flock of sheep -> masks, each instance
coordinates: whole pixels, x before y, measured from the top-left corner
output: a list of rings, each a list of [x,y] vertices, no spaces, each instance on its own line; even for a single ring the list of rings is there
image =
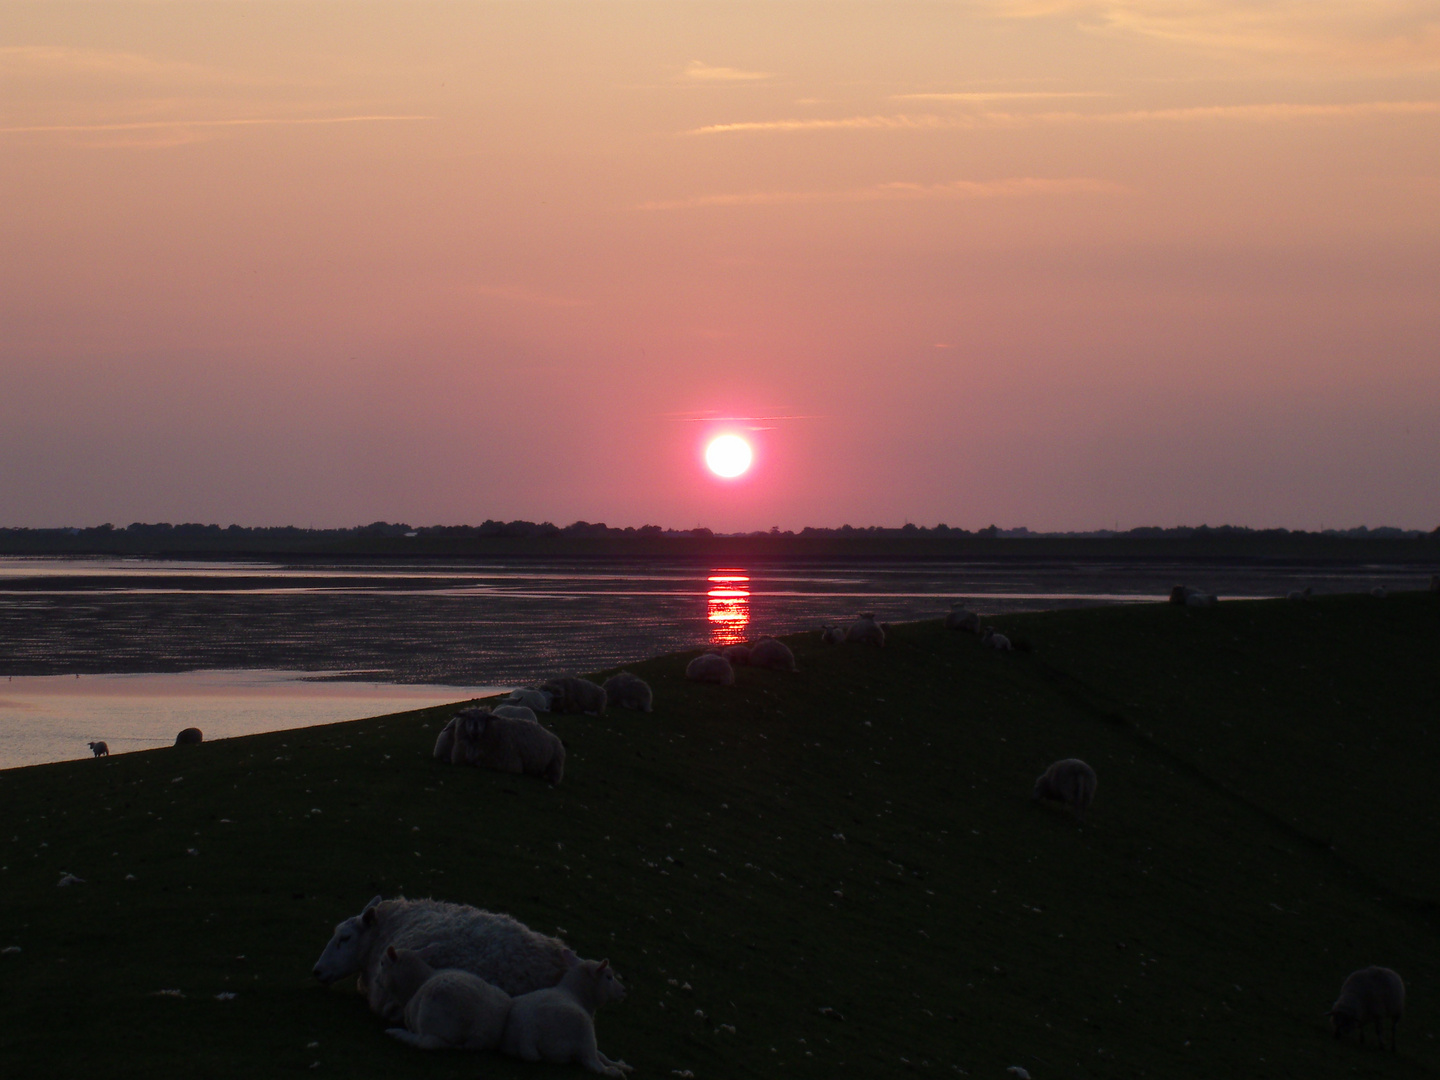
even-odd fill
[[[327,985],[353,974],[371,1009],[392,1024],[387,1033],[416,1048],[494,1050],[531,1062],[576,1063],[605,1076],[624,1077],[632,1068],[599,1052],[593,1018],[600,1005],[624,999],[625,988],[607,960],[584,961],[556,938],[536,933],[509,915],[434,900],[382,899],[377,896],[356,916],[340,922],[313,971]],[[439,734],[433,752],[438,760],[539,777],[553,785],[563,780],[565,749],[559,738],[538,721],[539,711],[602,715],[610,705],[652,712],[654,696],[648,683],[623,671],[600,685],[580,677],[565,677],[515,691],[500,706],[470,706],[457,713]],[[1392,1051],[1406,996],[1402,979],[1387,967],[1369,967],[1350,974],[1329,1013],[1336,1038],[1357,1031],[1362,1043],[1372,1025],[1383,1049],[1387,1020]],[[754,642],[713,649],[690,660],[684,676],[695,682],[734,685],[737,665],[797,672],[795,655],[783,642],[766,636]],[[1053,762],[1035,782],[1031,799],[1061,802],[1081,821],[1094,798],[1098,779],[1092,767],[1076,757]],[[824,625],[820,641],[884,647],[888,625],[863,612],[850,626]],[[945,618],[946,628],[976,634],[984,647],[1009,652],[1017,645],[957,601]],[[1210,607],[1218,603],[1215,595],[1177,584],[1169,601],[1183,606]],[[1435,578],[1430,590],[1440,592],[1440,578]],[[1309,589],[1290,597],[1307,600]]]

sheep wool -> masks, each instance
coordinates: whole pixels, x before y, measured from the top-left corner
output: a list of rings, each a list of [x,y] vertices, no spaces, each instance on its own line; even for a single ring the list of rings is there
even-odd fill
[[[735,683],[734,668],[726,657],[710,653],[705,653],[695,658],[686,666],[685,678],[692,681],[709,682],[729,686]]]
[[[455,715],[450,759],[452,764],[462,764],[539,777],[553,784],[559,784],[563,777],[565,750],[559,738],[534,720],[499,716],[482,707],[470,707]]]
[[[602,687],[587,679],[571,676],[548,681],[540,688],[552,695],[551,710],[563,713],[576,714],[582,713],[599,716],[605,712],[607,705],[606,693]]]
[[[789,647],[777,639],[766,637],[761,639],[750,649],[749,666],[789,672],[794,672],[798,670],[795,658]]]
[[[623,1061],[612,1061],[599,1052],[594,1027],[594,1013],[600,1005],[624,999],[624,986],[606,961],[582,961],[574,959],[558,986],[516,997],[512,1003],[501,1046],[502,1052],[529,1062],[543,1061],[558,1064],[574,1062],[604,1076],[621,1077],[634,1070]]]
[[[648,683],[628,671],[621,671],[605,681],[603,687],[608,703],[618,708],[626,708],[647,713],[653,711],[653,693]]]
[[[1352,1031],[1357,1031],[1363,1045],[1366,1027],[1373,1023],[1380,1046],[1384,1049],[1384,1020],[1390,1020],[1391,1050],[1396,1049],[1396,1030],[1404,1010],[1405,990],[1403,981],[1395,971],[1382,966],[1371,966],[1351,973],[1343,982],[1339,997],[1329,1012],[1336,1039],[1340,1038]]]
[[[1052,763],[1036,781],[1032,795],[1033,800],[1049,799],[1061,802],[1070,807],[1078,819],[1083,820],[1086,811],[1093,800],[1098,780],[1093,768],[1080,759],[1070,758]]]
[[[856,620],[846,631],[845,640],[850,642],[874,645],[878,647],[883,647],[885,642],[885,631],[876,621],[874,613],[861,613]]]
[[[392,944],[381,958],[377,978],[387,994],[404,1009],[405,1027],[390,1028],[386,1032],[404,1043],[423,1049],[498,1050],[512,999],[501,990],[468,971],[453,968],[436,970],[424,959],[424,951],[395,948]]]

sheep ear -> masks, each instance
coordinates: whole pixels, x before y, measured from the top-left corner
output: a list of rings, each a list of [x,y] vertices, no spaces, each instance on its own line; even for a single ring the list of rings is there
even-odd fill
[[[377,894],[367,904],[364,910],[367,911],[376,907],[382,900],[382,896]]]
[[[608,958],[601,961],[597,969],[596,968],[597,973],[603,973],[609,968],[609,962]]]

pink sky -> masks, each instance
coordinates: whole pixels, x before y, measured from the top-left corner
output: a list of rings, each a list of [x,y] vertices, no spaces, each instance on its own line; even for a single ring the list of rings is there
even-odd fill
[[[1188,524],[1435,527],[1440,521],[1440,9],[1433,0],[978,0],[948,3],[427,3],[29,4],[7,0],[0,39],[0,525],[126,524],[133,520],[341,526],[383,519],[432,524],[515,518],[736,529],[915,522],[1063,529]],[[701,466],[701,438],[725,419],[756,442],[756,467],[740,482],[709,479]]]

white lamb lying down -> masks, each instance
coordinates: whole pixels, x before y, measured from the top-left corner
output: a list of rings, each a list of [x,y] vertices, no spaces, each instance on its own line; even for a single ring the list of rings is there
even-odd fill
[[[538,718],[535,712],[527,706],[511,704],[503,704],[494,707],[492,711],[493,715],[498,717],[525,720],[534,723],[539,723]]]
[[[798,670],[793,652],[781,641],[768,637],[763,637],[751,647],[749,653],[749,663],[751,667],[767,668],[781,671],[794,672]]]
[[[973,633],[980,633],[980,618],[977,614],[965,608],[961,602],[957,601],[951,604],[951,609],[945,617],[944,623],[945,629],[958,630]]]
[[[1372,966],[1352,972],[1343,983],[1340,994],[1329,1013],[1337,1039],[1356,1029],[1363,1045],[1366,1028],[1373,1022],[1382,1051],[1384,1047],[1383,1023],[1387,1019],[1391,1021],[1391,1051],[1396,1050],[1396,1029],[1404,1010],[1405,988],[1400,976],[1388,967]]]
[[[824,624],[821,631],[821,642],[827,644],[837,644],[843,642],[845,638],[845,630],[838,625]]]
[[[512,1001],[501,1044],[502,1052],[529,1062],[544,1061],[559,1064],[575,1062],[607,1077],[622,1077],[634,1069],[622,1061],[612,1061],[599,1052],[594,1029],[594,1013],[601,1004],[624,999],[625,989],[607,961],[580,961],[571,953],[571,965],[558,985],[516,997]]]
[[[687,665],[685,676],[688,680],[715,683],[722,685],[733,685],[735,680],[734,670],[730,662],[726,657],[711,653],[705,653],[695,658]]]
[[[985,627],[980,642],[983,647],[991,648],[1002,651],[1013,651],[1013,645],[1009,638],[992,627]]]
[[[509,696],[508,703],[516,705],[525,706],[536,712],[547,712],[551,710],[552,695],[542,690],[521,688],[512,691]]]
[[[420,1049],[494,1050],[499,1048],[512,1000],[508,994],[470,972],[453,968],[436,970],[424,959],[425,950],[398,949],[389,945],[380,961],[377,981],[387,994],[404,1009],[405,1027],[389,1028],[387,1034]]]
[[[874,613],[861,613],[856,620],[847,630],[845,636],[845,641],[876,645],[878,647],[883,647],[885,640],[885,630],[876,622]]]
[[[1036,781],[1032,795],[1033,800],[1050,799],[1059,801],[1069,806],[1079,820],[1083,820],[1085,812],[1093,800],[1098,780],[1093,768],[1080,759],[1071,758],[1053,762]]]
[[[325,985],[358,972],[357,989],[366,995],[371,1009],[394,1023],[403,1020],[402,1008],[378,981],[379,963],[389,946],[417,949],[426,946],[426,961],[435,968],[457,968],[470,972],[513,996],[557,984],[569,968],[568,948],[556,938],[536,933],[509,915],[434,900],[382,899],[376,895],[359,915],[340,922],[312,972]]]
[[[622,671],[608,679],[603,685],[608,704],[620,708],[627,708],[648,713],[653,711],[653,693],[651,688],[644,680],[627,671]]]
[[[572,675],[545,682],[541,689],[552,696],[551,707],[553,711],[572,714],[586,713],[597,716],[606,712],[607,700],[603,687],[589,680]]]

